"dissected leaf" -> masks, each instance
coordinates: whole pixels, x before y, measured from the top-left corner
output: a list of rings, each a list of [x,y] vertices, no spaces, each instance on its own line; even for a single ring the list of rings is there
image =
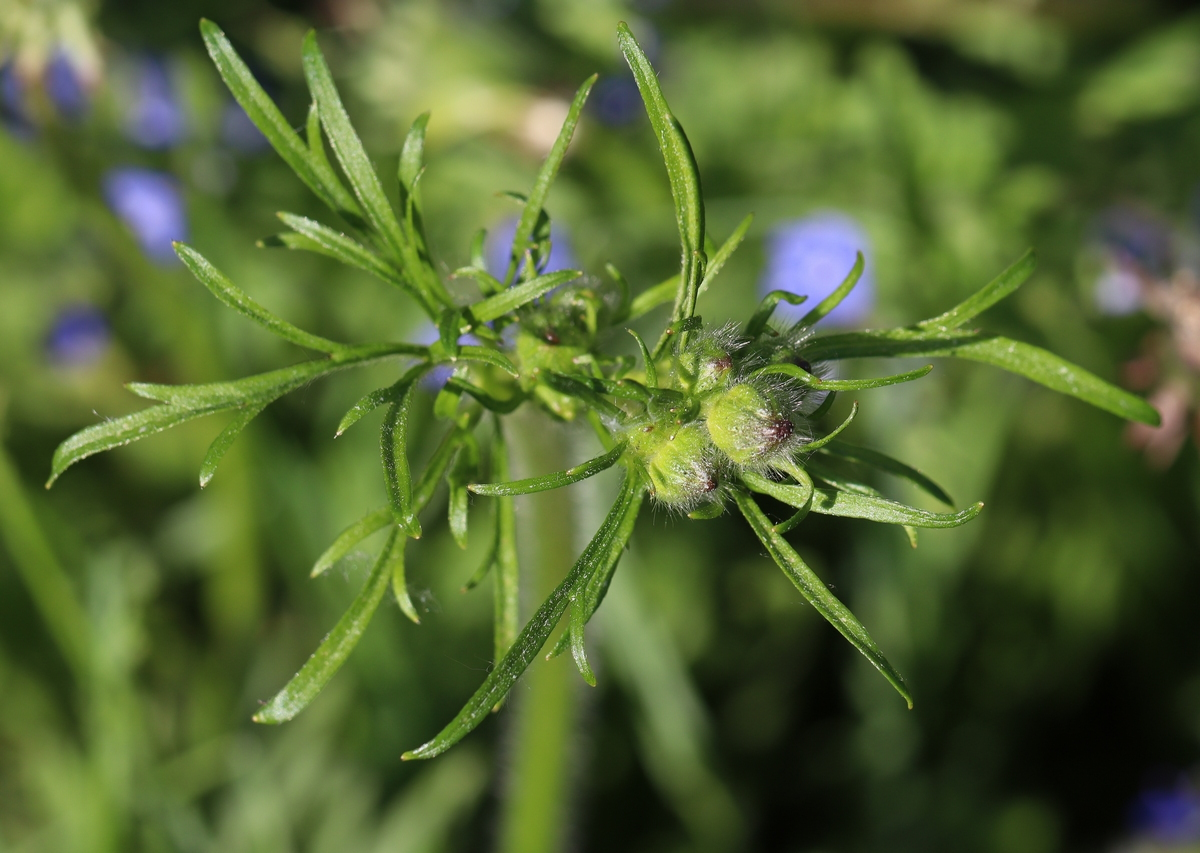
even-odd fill
[[[202,36],[214,64],[232,94],[254,124],[301,180],[319,197],[335,211],[348,214],[354,219],[361,219],[361,212],[353,197],[347,192],[323,158],[314,157],[311,150],[313,139],[310,134],[310,146],[306,146],[272,100],[257,82],[218,26],[203,18],[200,24]]]
[[[360,542],[374,533],[387,527],[393,523],[393,514],[390,505],[372,511],[343,530],[329,547],[318,558],[311,571],[310,576],[315,578],[328,570],[339,560],[345,556]]]
[[[206,487],[214,475],[219,463],[236,439],[250,422],[261,412],[270,401],[264,400],[251,403],[239,410],[231,421],[210,445],[200,467],[199,482],[201,488]]]
[[[589,93],[599,75],[593,74],[577,90],[560,131],[537,175],[532,189],[524,205],[515,230],[509,264],[504,280],[505,284],[513,282],[521,260],[528,249],[548,194],[574,133]]]
[[[621,494],[610,510],[603,524],[562,582],[543,602],[522,630],[511,647],[460,712],[436,737],[419,747],[403,754],[404,760],[432,758],[448,749],[472,731],[504,697],[537,655],[566,609],[577,586],[586,582],[608,556],[612,541],[631,507],[638,503],[643,487],[629,476],[623,485]]]
[[[692,318],[706,262],[704,247],[705,230],[704,209],[699,172],[690,144],[682,128],[670,110],[659,84],[658,76],[625,22],[618,24],[618,43],[632,71],[661,151],[669,178],[681,243],[681,274],[672,320]],[[665,343],[660,340],[656,354]]]
[[[920,528],[952,528],[966,523],[978,515],[984,505],[979,502],[956,513],[936,513],[908,506],[877,496],[850,491],[817,489],[813,495],[812,511],[821,514],[864,519],[884,523],[907,525]]]
[[[281,690],[252,717],[258,723],[276,724],[291,720],[311,702],[342,665],[357,644],[379,605],[391,579],[390,555],[398,537],[402,535],[398,530],[393,530],[359,594],[307,662],[285,687]]]
[[[906,701],[911,710],[914,701],[902,677],[888,661],[862,624],[807,565],[781,535],[773,527],[763,512],[748,494],[735,489],[733,495],[740,510],[773,559],[807,600],[825,618],[880,671]]]
[[[625,449],[624,444],[618,444],[606,453],[571,468],[545,475],[508,482],[478,483],[469,485],[470,491],[480,495],[498,497],[528,494],[555,489],[581,481],[610,468],[619,460]]]
[[[223,303],[280,337],[307,349],[330,353],[345,350],[347,346],[307,332],[277,317],[249,297],[195,250],[185,244],[176,242],[174,246],[176,253],[196,278],[203,284]]]

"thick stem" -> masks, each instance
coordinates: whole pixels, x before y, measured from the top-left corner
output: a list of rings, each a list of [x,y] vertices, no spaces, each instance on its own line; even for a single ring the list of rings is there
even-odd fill
[[[571,802],[573,742],[580,682],[568,655],[562,655],[552,661],[536,660],[509,698],[513,705],[504,802],[502,808],[498,848],[501,853],[551,853],[563,849]],[[523,584],[530,603],[540,602],[560,582],[574,560],[577,545],[575,508],[560,490],[518,498],[518,517],[524,516],[521,534],[527,548],[523,549]],[[514,452],[518,476],[563,469],[570,464],[566,431],[527,409],[515,417],[506,433]]]

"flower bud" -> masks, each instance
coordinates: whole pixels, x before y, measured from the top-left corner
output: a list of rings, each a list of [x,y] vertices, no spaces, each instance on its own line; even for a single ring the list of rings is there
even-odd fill
[[[769,395],[747,383],[739,383],[712,396],[704,407],[707,429],[713,443],[737,465],[753,465],[767,460],[791,442],[796,431],[793,422],[771,399]]]
[[[652,422],[633,429],[629,437],[630,449],[635,457],[640,460],[649,477],[655,498],[662,503],[686,509],[717,497],[718,477],[711,443],[702,424],[695,422],[680,426],[672,423]]]

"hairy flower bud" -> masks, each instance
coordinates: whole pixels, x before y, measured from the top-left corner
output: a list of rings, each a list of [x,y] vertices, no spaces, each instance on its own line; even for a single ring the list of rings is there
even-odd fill
[[[754,465],[765,461],[794,442],[796,428],[790,417],[772,400],[771,395],[747,383],[739,383],[712,396],[704,407],[707,429],[713,443],[737,465]]]
[[[686,510],[717,497],[719,479],[713,449],[703,424],[694,422],[680,426],[669,422],[651,422],[631,429],[628,441],[633,456],[640,461],[650,480],[655,498],[660,502]]]

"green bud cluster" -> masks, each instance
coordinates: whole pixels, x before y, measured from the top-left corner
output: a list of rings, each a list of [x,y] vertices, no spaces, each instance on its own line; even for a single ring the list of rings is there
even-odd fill
[[[631,459],[645,472],[657,502],[690,513],[702,505],[723,502],[722,482],[745,472],[761,472],[791,460],[803,447],[806,433],[802,411],[805,389],[781,377],[756,375],[755,370],[763,365],[761,355],[729,328],[696,334],[674,357],[668,389],[650,389],[683,400],[671,406],[657,405],[653,395],[644,417],[631,420],[623,428]]]

